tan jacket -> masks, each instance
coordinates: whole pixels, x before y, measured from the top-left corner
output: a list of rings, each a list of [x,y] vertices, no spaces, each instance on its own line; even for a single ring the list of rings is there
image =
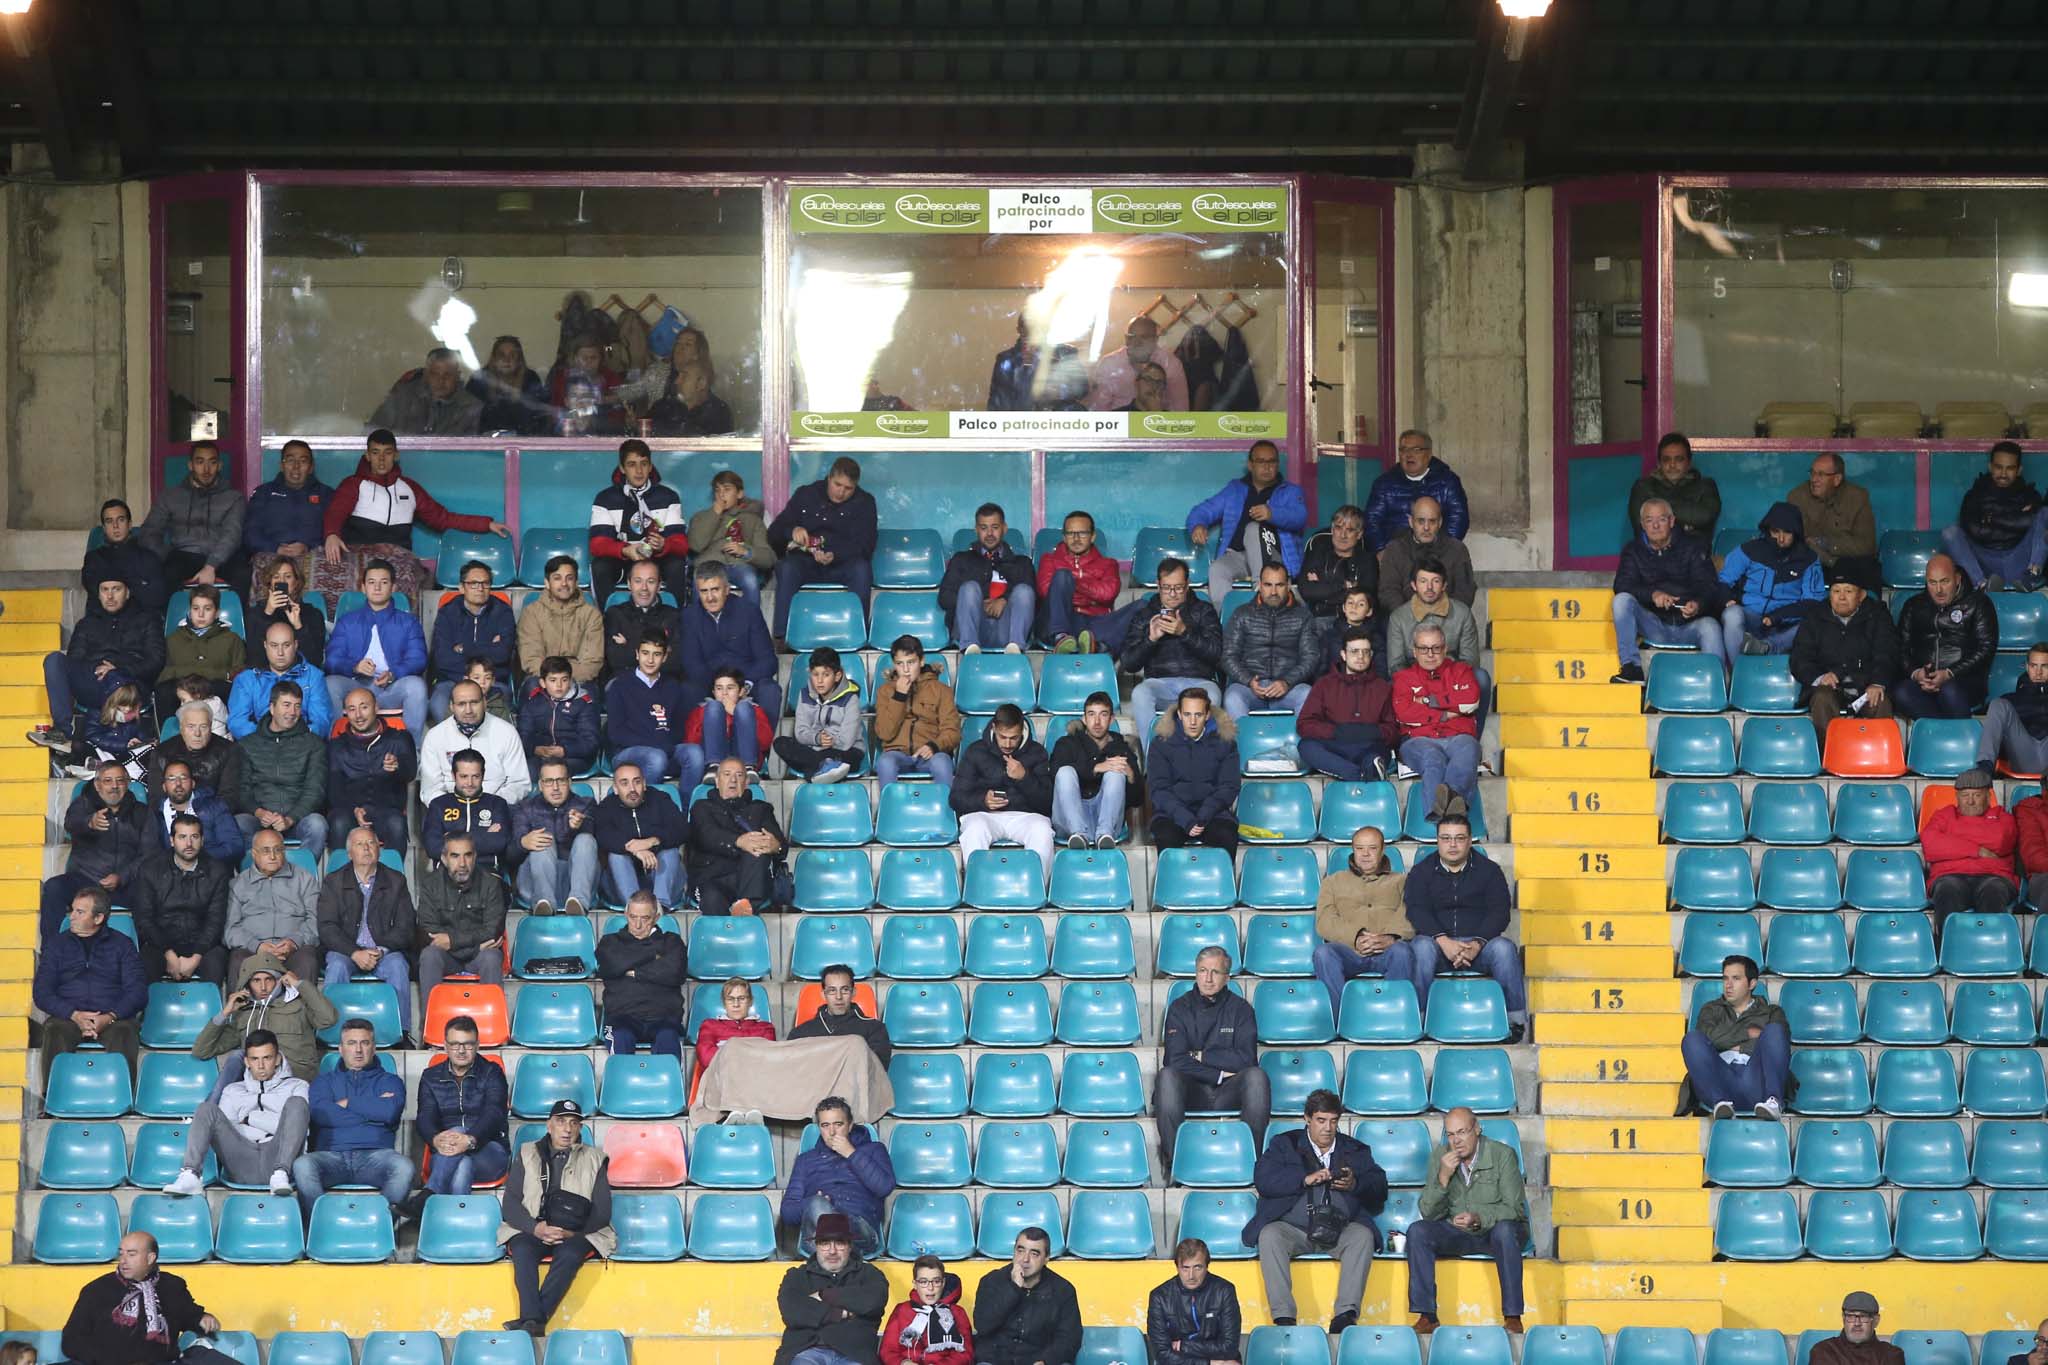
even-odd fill
[[[1816,552],[1824,565],[1832,565],[1842,556],[1875,556],[1878,550],[1874,516],[1868,492],[1856,484],[1844,482],[1826,502],[1813,498],[1809,484],[1802,483],[1788,492],[1785,499],[1801,513],[1806,541]]]
[[[545,658],[559,654],[570,659],[574,680],[580,684],[595,681],[603,667],[603,618],[597,607],[581,596],[564,607],[545,592],[528,602],[518,617],[517,634],[522,675],[536,677]]]
[[[1360,876],[1349,868],[1347,851],[1345,866],[1322,881],[1316,909],[1316,933],[1322,940],[1350,948],[1360,932],[1391,934],[1401,940],[1412,940],[1415,932],[1406,914],[1403,897],[1406,874],[1390,872],[1383,857],[1381,872],[1371,876]]]
[[[911,753],[927,743],[936,751],[950,753],[958,751],[963,731],[952,688],[940,678],[937,667],[926,664],[907,701],[898,698],[893,680],[885,673],[876,684],[874,732],[883,750]]]
[[[605,1169],[606,1159],[601,1149],[580,1141],[572,1150],[561,1180],[563,1190],[590,1200]],[[544,1185],[541,1166],[540,1141],[528,1141],[520,1144],[516,1157],[522,1168],[522,1202],[530,1220],[539,1219]],[[609,1224],[602,1227],[585,1230],[582,1234],[599,1255],[609,1259],[615,1251],[617,1238],[615,1229]],[[501,1246],[517,1235],[520,1230],[509,1222],[501,1222],[496,1237]]]

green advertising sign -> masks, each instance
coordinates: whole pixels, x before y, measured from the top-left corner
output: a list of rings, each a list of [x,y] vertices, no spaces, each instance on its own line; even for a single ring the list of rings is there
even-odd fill
[[[1012,234],[1092,232],[1278,232],[1286,230],[1289,192],[1285,186],[1062,188],[1049,186],[927,187],[878,184],[857,186],[791,186],[790,219],[796,232],[896,234],[953,233]]]
[[[870,439],[909,440],[959,438],[1057,442],[1064,439],[1081,438],[1159,441],[1285,439],[1287,428],[1286,414],[1279,412],[1103,412],[929,411],[833,412],[799,411],[792,415],[791,436],[797,440]]]

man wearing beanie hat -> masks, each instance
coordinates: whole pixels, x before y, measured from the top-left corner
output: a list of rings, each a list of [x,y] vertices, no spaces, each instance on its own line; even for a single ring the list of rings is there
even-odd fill
[[[1938,934],[1947,916],[1955,912],[1998,913],[2011,909],[2020,888],[2013,864],[2020,831],[2013,814],[1996,804],[1990,774],[1980,767],[1970,767],[1953,779],[1955,803],[1936,811],[1926,822],[1921,835],[1932,918]]]
[[[1899,1347],[1885,1343],[1878,1336],[1879,1305],[1875,1297],[1863,1290],[1847,1294],[1842,1304],[1843,1330],[1838,1336],[1822,1340],[1813,1347],[1810,1359],[1811,1365],[1904,1365],[1904,1353]]]
[[[888,1285],[880,1271],[860,1258],[852,1244],[852,1224],[844,1213],[827,1213],[818,1217],[814,1231],[814,1251],[808,1260],[786,1272],[778,1291],[778,1306],[786,1329],[774,1359],[776,1365],[879,1365],[878,1340],[883,1316],[888,1304]]]
[[[1790,647],[1790,672],[1801,688],[1800,701],[1806,706],[1824,750],[1829,724],[1846,714],[1863,719],[1889,718],[1892,714],[1889,689],[1899,676],[1899,642],[1890,615],[1880,603],[1870,599],[1864,588],[1838,570],[1830,579],[1825,604],[1802,619]]]
[[[522,1330],[537,1338],[561,1303],[590,1252],[609,1258],[617,1245],[611,1225],[611,1193],[605,1154],[581,1140],[585,1116],[578,1101],[564,1098],[552,1104],[544,1136],[519,1148],[510,1169],[502,1200],[502,1219],[497,1238],[512,1264],[519,1303],[518,1316],[503,1323],[506,1330]],[[538,1273],[543,1256],[553,1256],[544,1283]]]

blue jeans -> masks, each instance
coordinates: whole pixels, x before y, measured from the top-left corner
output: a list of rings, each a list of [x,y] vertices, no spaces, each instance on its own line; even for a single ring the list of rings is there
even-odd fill
[[[1732,1103],[1738,1111],[1751,1111],[1761,1099],[1772,1098],[1784,1101],[1789,1070],[1790,1041],[1787,1027],[1774,1023],[1763,1027],[1747,1065],[1737,1065],[1723,1061],[1710,1041],[1698,1030],[1689,1031],[1682,1039],[1681,1050],[1695,1098],[1709,1112],[1721,1101]]]
[[[1332,942],[1321,942],[1312,953],[1312,972],[1330,996],[1333,1020],[1340,1016],[1342,996],[1346,981],[1361,976],[1380,976],[1390,980],[1414,980],[1414,957],[1411,943],[1395,942],[1383,953],[1371,956],[1361,955],[1348,946]]]
[[[644,1042],[653,1054],[681,1057],[681,1031],[678,1025],[670,1023],[647,1023],[629,1018],[608,1016],[606,1022],[611,1054],[630,1055]]]
[[[1270,711],[1285,710],[1298,713],[1308,697],[1310,686],[1306,683],[1294,685],[1280,698],[1270,699],[1259,697],[1246,685],[1232,683],[1225,689],[1223,703],[1226,712],[1234,718],[1240,719],[1254,711]]]
[[[759,606],[760,600],[760,581],[758,571],[750,564],[721,560],[729,582],[736,595]]]
[[[326,816],[312,812],[302,818],[284,834],[287,841],[297,841],[312,857],[317,865],[328,847],[329,825]],[[234,817],[245,838],[252,839],[258,827],[254,814],[241,814]]]
[[[1086,614],[1074,609],[1073,598],[1076,585],[1074,575],[1066,570],[1058,570],[1052,576],[1040,608],[1043,618],[1042,636],[1049,644],[1087,628],[1095,637],[1099,652],[1106,652],[1113,656],[1120,654],[1132,620],[1145,603],[1142,598],[1102,614]]]
[[[389,950],[380,959],[371,975],[391,986],[397,997],[400,1031],[410,1034],[411,1014],[411,984],[408,962],[403,952]],[[323,985],[331,986],[347,982],[358,972],[352,958],[329,951],[325,956]]]
[[[623,905],[632,892],[644,887],[652,891],[660,908],[666,910],[673,906],[682,884],[683,870],[680,853],[678,849],[662,849],[657,851],[657,865],[652,874],[648,874],[636,858],[620,854],[607,855],[606,861],[617,903]]]
[[[487,1184],[505,1175],[509,1162],[509,1154],[505,1144],[497,1141],[481,1143],[474,1152],[452,1157],[433,1154],[424,1184],[430,1194],[469,1195],[478,1183]]]
[[[861,1365],[856,1360],[824,1346],[812,1346],[801,1351],[791,1359],[790,1365]]]
[[[752,700],[742,698],[730,714],[721,702],[714,698],[703,701],[702,744],[686,743],[678,747],[678,786],[685,802],[706,773],[714,770],[726,757],[737,757],[748,767],[758,771],[763,766],[757,720],[758,708]]]
[[[1206,679],[1180,676],[1157,676],[1148,678],[1134,686],[1131,703],[1137,737],[1144,751],[1148,752],[1155,735],[1157,719],[1161,712],[1175,709],[1178,694],[1189,688],[1201,688],[1209,698],[1212,708],[1223,704],[1223,693],[1215,683]]]
[[[559,908],[572,898],[588,908],[594,903],[599,857],[598,847],[593,834],[582,832],[575,835],[565,857],[558,845],[526,853],[516,873],[517,890],[523,902],[530,906],[544,899]]]
[[[1927,692],[1908,675],[1893,684],[1891,690],[1891,700],[1895,715],[1914,720],[1937,718],[1960,719],[1969,717],[1974,709],[1971,695],[1956,678],[1952,678],[1935,691]]]
[[[341,717],[346,696],[359,688],[371,692],[379,710],[397,709],[401,712],[405,728],[416,737],[424,735],[427,723],[428,705],[428,689],[423,678],[412,676],[395,678],[388,686],[379,687],[358,676],[328,675],[325,680],[333,715]]]
[[[1946,526],[1941,535],[1943,548],[1965,573],[1970,582],[1980,584],[1988,574],[1995,573],[2011,583],[2042,564],[2048,555],[2048,533],[2044,533],[2044,518],[2037,513],[2026,535],[2012,548],[1997,551],[1977,544],[1957,525]]]
[[[879,786],[886,786],[905,773],[927,773],[935,785],[950,789],[954,774],[954,759],[951,754],[935,750],[929,758],[918,758],[902,751],[885,750],[876,758],[876,773]]]
[[[643,745],[632,745],[617,750],[613,755],[613,766],[632,764],[639,766],[648,784],[653,785],[666,780],[672,768],[680,771],[686,756],[683,751],[686,746],[662,747]]]
[[[865,559],[839,559],[828,565],[821,565],[809,554],[792,552],[779,562],[775,572],[775,604],[771,631],[778,641],[786,635],[789,612],[796,593],[803,586],[814,583],[834,583],[845,587],[857,594],[865,613],[871,596],[871,564]]]
[[[1096,796],[1082,796],[1078,770],[1072,767],[1063,767],[1055,771],[1052,810],[1052,820],[1056,839],[1063,840],[1078,833],[1091,841],[1104,836],[1115,838],[1124,824],[1126,809],[1126,779],[1122,774],[1114,772],[1100,774],[1100,783]]]
[[[1504,1219],[1483,1233],[1464,1232],[1445,1220],[1416,1220],[1407,1230],[1405,1252],[1409,1274],[1409,1311],[1434,1316],[1437,1308],[1436,1263],[1440,1256],[1487,1255],[1495,1262],[1501,1295],[1502,1315],[1518,1316],[1523,1312],[1522,1245],[1528,1230],[1523,1222]]]
[[[1501,986],[1507,1010],[1511,1017],[1524,1014],[1527,1008],[1523,972],[1517,944],[1504,937],[1487,939],[1472,965],[1463,970],[1474,971],[1492,978]],[[1413,964],[1413,981],[1420,1004],[1426,1014],[1428,998],[1434,979],[1444,963],[1443,955],[1434,940],[1418,936],[1410,945]]]
[[[961,647],[975,644],[987,649],[1002,649],[1012,644],[1021,649],[1027,643],[1032,625],[1035,596],[1033,586],[1026,584],[1011,584],[1003,599],[1003,612],[993,619],[984,613],[984,590],[981,584],[970,582],[960,587],[953,619],[954,642]]]
[[[829,1195],[821,1192],[810,1196],[804,1203],[799,1241],[800,1252],[807,1257],[813,1253],[813,1233],[817,1219],[825,1213],[844,1212],[852,1226],[854,1248],[865,1258],[871,1258],[878,1254],[880,1243],[879,1235],[873,1223],[861,1214],[839,1209]]]
[[[1701,652],[1718,660],[1725,670],[1729,664],[1723,628],[1711,614],[1703,613],[1690,621],[1677,624],[1667,622],[1629,593],[1617,593],[1613,600],[1613,618],[1616,632],[1619,664],[1623,667],[1641,664],[1638,639],[1660,645],[1694,644]]]
[[[365,1184],[376,1188],[385,1200],[394,1207],[404,1202],[413,1188],[414,1164],[396,1150],[384,1149],[308,1152],[295,1159],[290,1172],[304,1216],[309,1220],[319,1196],[342,1184]]]
[[[1477,800],[1477,765],[1481,754],[1477,737],[1459,735],[1443,739],[1416,737],[1403,740],[1399,752],[1401,760],[1416,772],[1423,800],[1432,801],[1438,784],[1447,784],[1470,804]]]
[[[1378,781],[1382,775],[1374,766],[1375,759],[1391,767],[1393,755],[1385,745],[1374,741],[1348,742],[1302,738],[1297,742],[1302,764],[1313,771],[1348,781]]]
[[[1767,632],[1763,629],[1760,615],[1748,611],[1739,604],[1730,602],[1723,610],[1721,619],[1725,657],[1731,660],[1742,655],[1745,636],[1753,636],[1763,641],[1771,654],[1787,654],[1797,630],[1797,623],[1779,626]]]

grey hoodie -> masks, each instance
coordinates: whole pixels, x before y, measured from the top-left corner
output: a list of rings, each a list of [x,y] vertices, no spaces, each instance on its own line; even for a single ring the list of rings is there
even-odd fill
[[[830,731],[833,738],[832,749],[864,751],[866,746],[865,731],[860,688],[848,675],[829,696],[821,700],[815,696],[808,681],[799,692],[795,704],[795,737],[798,743],[809,748],[821,748],[816,737],[823,731]]]
[[[253,866],[243,868],[231,881],[223,940],[230,949],[254,952],[263,942],[286,938],[309,947],[319,942],[315,913],[319,882],[308,870],[288,861],[275,875],[267,876]]]
[[[306,1102],[309,1094],[309,1082],[294,1075],[289,1059],[280,1059],[279,1068],[269,1081],[260,1083],[247,1075],[225,1087],[218,1102],[220,1111],[241,1136],[253,1143],[261,1145],[275,1140],[285,1105],[295,1099]]]
[[[202,491],[193,486],[189,475],[182,483],[166,488],[157,498],[139,531],[144,543],[161,556],[173,550],[201,555],[209,566],[220,568],[240,548],[246,504],[243,495],[225,482],[225,471],[210,488]]]

